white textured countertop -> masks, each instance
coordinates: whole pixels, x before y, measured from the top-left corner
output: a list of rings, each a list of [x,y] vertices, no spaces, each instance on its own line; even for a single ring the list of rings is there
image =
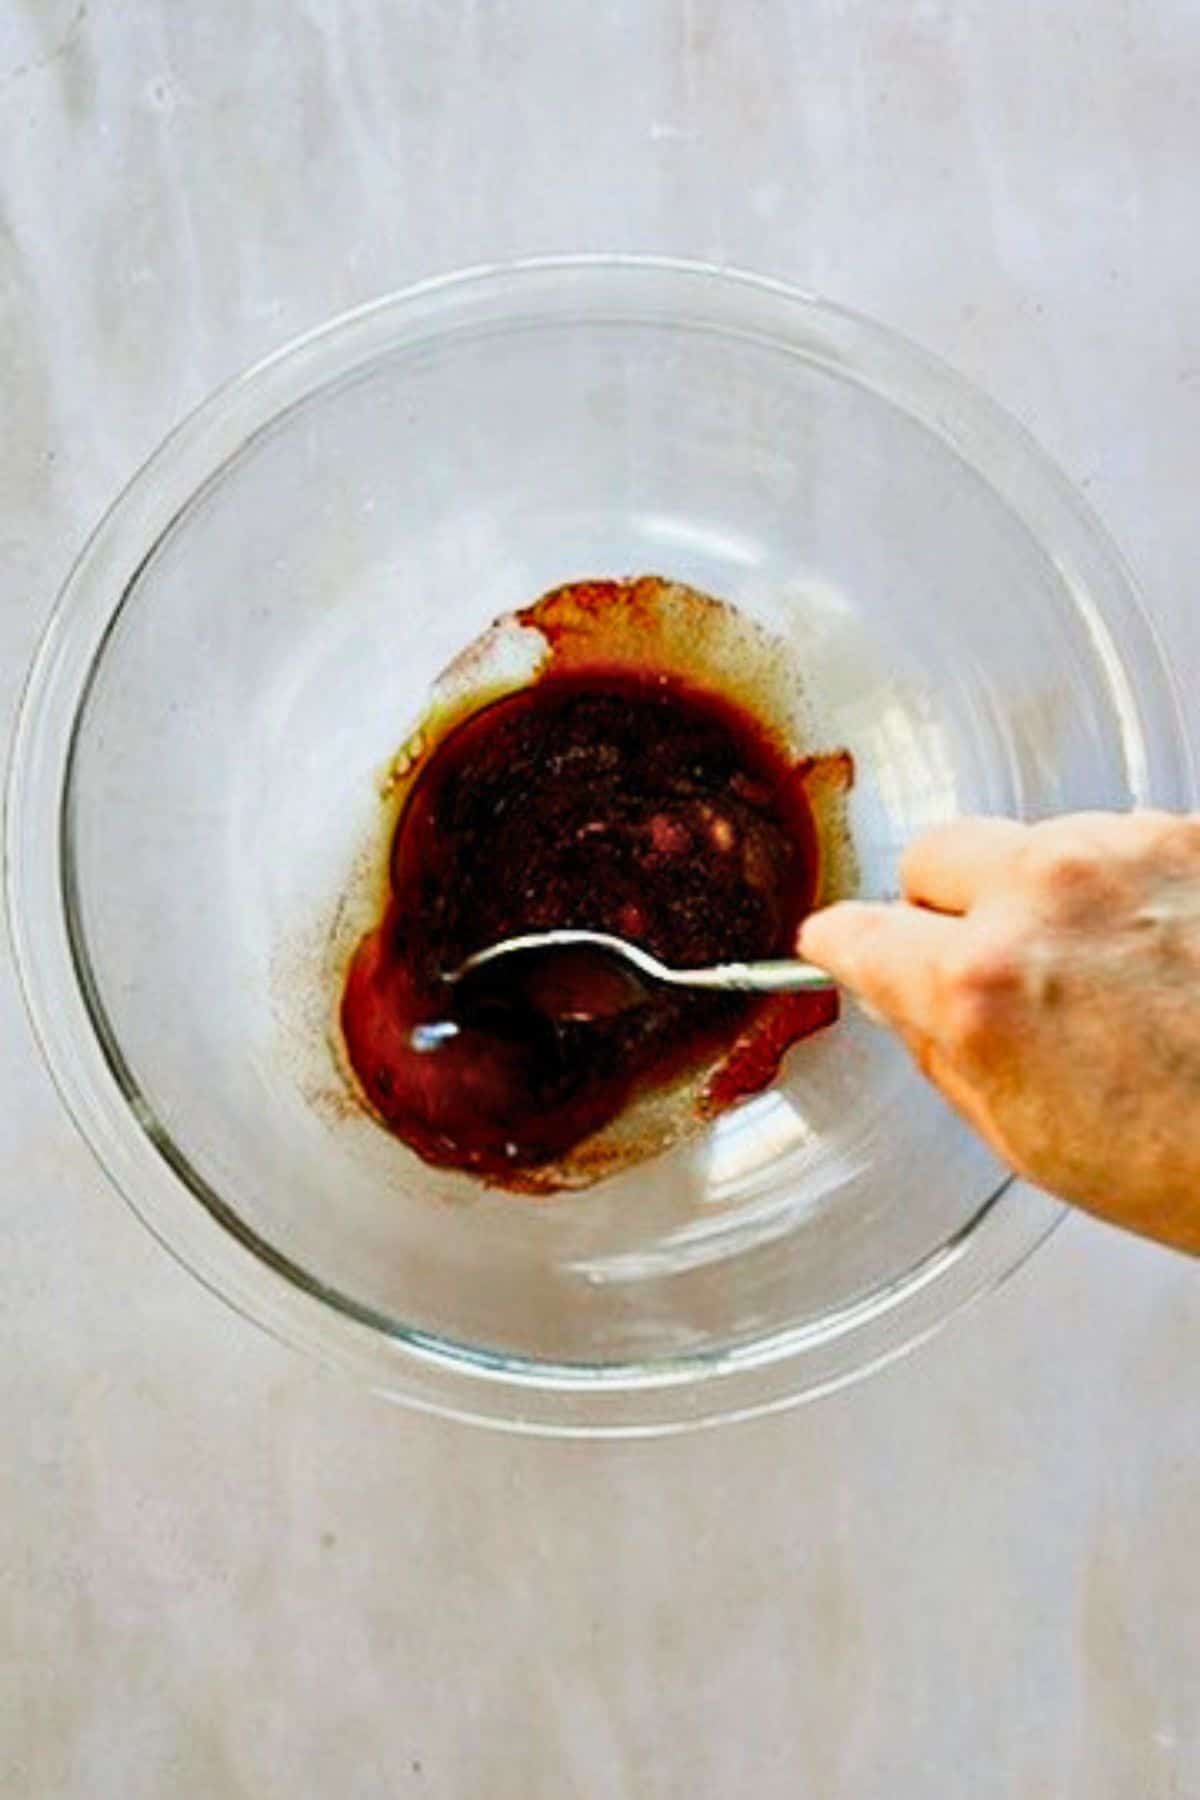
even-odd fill
[[[1077,1218],[998,1296],[904,1363],[852,1392],[771,1422],[649,1445],[517,1441],[389,1409],[320,1372],[229,1314],[150,1242],[74,1139],[35,1057],[7,963],[0,960],[0,1391],[5,1449],[0,1524],[0,1792],[9,1800],[306,1800],[416,1795],[516,1800],[883,1798],[1194,1800],[1200,1791],[1200,1269]],[[1178,667],[1200,681],[1200,234],[1200,14],[1192,0],[1071,0],[1038,9],[959,0],[205,0],[0,0],[0,710],[7,720],[43,618],[85,532],[163,433],[219,380],[327,315],[432,271],[537,251],[615,247],[727,260],[799,281],[892,322],[973,375],[1027,422],[1088,493],[1133,561]]]

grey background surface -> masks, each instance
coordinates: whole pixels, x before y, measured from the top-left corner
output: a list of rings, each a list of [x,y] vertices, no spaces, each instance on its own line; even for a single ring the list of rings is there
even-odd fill
[[[621,1447],[515,1441],[385,1409],[228,1315],[148,1240],[73,1138],[35,1057],[7,962],[0,963],[0,1791],[11,1800],[427,1795],[508,1797],[946,1796],[1145,1800],[1200,1796],[1200,1276],[1194,1266],[1077,1218],[1001,1293],[937,1342],[862,1388],[787,1417],[695,1438]],[[1200,14],[1190,0],[1067,0],[1053,6],[870,0],[267,0],[3,0],[0,4],[0,709],[6,727],[41,623],[86,531],[166,430],[217,382],[327,315],[425,274],[517,254],[576,249],[654,250],[734,262],[791,279],[887,319],[977,378],[1024,420],[1088,493],[1131,558],[1184,679],[1200,676],[1196,443],[1200,411],[1200,264],[1195,217],[1200,123]]]

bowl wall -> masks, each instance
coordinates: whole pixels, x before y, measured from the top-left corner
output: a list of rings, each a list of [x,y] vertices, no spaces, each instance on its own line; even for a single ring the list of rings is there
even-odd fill
[[[813,748],[849,747],[857,764],[850,819],[865,893],[891,892],[900,848],[916,830],[967,811],[1001,810],[1031,818],[1070,808],[1183,802],[1190,782],[1170,688],[1119,565],[1082,509],[1016,430],[934,365],[873,327],[768,285],[673,266],[581,263],[495,273],[420,290],[328,328],[213,401],[140,477],[78,569],[32,686],[16,768],[11,838],[17,935],[36,1014],[74,1109],[137,1205],[212,1281],[261,1317],[307,1308],[299,1334],[362,1363],[381,1385],[426,1399],[416,1364],[432,1365],[436,1403],[550,1424],[656,1423],[756,1404],[838,1379],[929,1324],[995,1274],[987,1233],[1013,1262],[1053,1221],[1049,1201],[1007,1193],[999,1166],[918,1078],[893,1042],[856,1014],[792,1052],[782,1081],[690,1144],[578,1196],[528,1203],[424,1166],[349,1102],[332,1043],[339,909],[383,827],[377,776],[421,714],[438,671],[497,615],[572,577],[658,572],[729,600],[784,638],[805,682]]]

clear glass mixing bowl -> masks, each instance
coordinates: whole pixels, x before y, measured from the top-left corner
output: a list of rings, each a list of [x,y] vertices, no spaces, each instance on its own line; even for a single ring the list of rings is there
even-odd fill
[[[651,1431],[765,1409],[833,1387],[916,1341],[1013,1267],[1055,1224],[1054,1203],[1015,1184],[919,1079],[892,1040],[857,1016],[795,1050],[781,1082],[693,1143],[573,1198],[526,1202],[426,1168],[347,1101],[332,1051],[326,946],[355,861],[380,827],[376,775],[416,720],[435,674],[496,615],[573,576],[658,572],[728,599],[787,637],[806,675],[819,740],[853,750],[858,772],[851,813],[864,892],[889,892],[901,846],[915,830],[963,812],[1189,803],[1193,779],[1170,682],[1120,562],[1080,500],[1017,427],[949,372],[882,328],[764,280],[665,262],[583,259],[483,271],[425,285],[329,324],[217,394],[155,454],[100,527],[68,582],[33,671],[17,736],[8,821],[10,913],[30,1011],[65,1100],[102,1163],[147,1223],[188,1266],[252,1317],[413,1403],[534,1430]]]

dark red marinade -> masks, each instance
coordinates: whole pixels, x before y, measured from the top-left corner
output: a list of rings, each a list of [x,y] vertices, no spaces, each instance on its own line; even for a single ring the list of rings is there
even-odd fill
[[[837,1018],[836,994],[812,993],[758,1001],[648,987],[635,1004],[595,1007],[592,1016],[553,1016],[540,1008],[527,963],[457,990],[443,980],[469,953],[507,936],[556,927],[581,927],[626,936],[678,966],[787,955],[818,888],[818,843],[802,773],[748,709],[677,677],[622,668],[549,673],[464,719],[429,754],[406,797],[390,850],[390,892],[383,918],[354,955],[342,1001],[342,1027],[350,1060],[369,1104],[385,1124],[430,1163],[468,1170],[503,1185],[520,1186],[520,1172],[550,1165],[612,1120],[635,1094],[732,1051],[708,1088],[711,1112],[769,1084],[788,1045]]]

